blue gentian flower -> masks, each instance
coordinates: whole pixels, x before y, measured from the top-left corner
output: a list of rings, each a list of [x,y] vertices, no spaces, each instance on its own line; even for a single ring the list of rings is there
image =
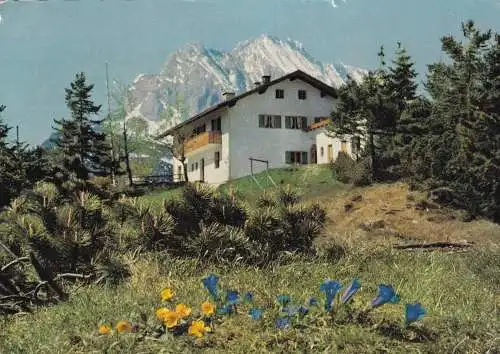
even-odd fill
[[[396,294],[395,290],[393,289],[392,285],[380,284],[378,290],[378,296],[371,302],[371,306],[374,308],[381,306],[387,303],[397,304],[400,300],[400,296]]]
[[[244,301],[247,303],[251,303],[253,300],[253,293],[251,292],[247,292],[244,297]]]
[[[204,286],[208,291],[209,292],[213,299],[217,299],[217,291],[218,277],[214,274],[209,274],[207,277],[202,280]]]
[[[217,306],[216,313],[219,315],[229,315],[233,313],[233,307],[225,304],[225,305],[218,307]]]
[[[304,317],[309,311],[310,310],[306,307],[301,305],[298,309],[298,314],[299,312],[300,317]]]
[[[340,299],[343,304],[347,303],[354,295],[360,288],[361,285],[360,284],[358,279],[354,279],[349,285],[346,289],[342,295]]]
[[[324,292],[326,297],[325,308],[326,311],[329,312],[332,310],[332,304],[335,297],[339,290],[341,289],[342,285],[339,281],[326,279],[320,286],[320,291]]]
[[[281,311],[285,313],[287,313],[288,316],[292,316],[296,315],[299,311],[299,307],[295,305],[286,305],[288,306],[284,306]]]
[[[405,307],[405,325],[407,325],[411,323],[419,320],[422,319],[427,312],[422,306],[420,303],[415,303],[413,304],[406,304]]]
[[[308,306],[319,306],[318,300],[314,297],[310,297],[308,301]]]
[[[229,305],[235,305],[239,303],[239,295],[237,291],[229,290],[226,294],[226,304]]]
[[[249,314],[253,320],[259,320],[262,316],[263,315],[263,311],[262,310],[255,307],[254,307],[249,310]]]
[[[285,307],[291,300],[290,296],[288,295],[284,295],[282,294],[277,296],[277,301],[281,306]]]
[[[286,329],[290,327],[290,323],[288,318],[286,317],[280,317],[282,318],[278,318],[276,322],[276,327],[279,329]]]

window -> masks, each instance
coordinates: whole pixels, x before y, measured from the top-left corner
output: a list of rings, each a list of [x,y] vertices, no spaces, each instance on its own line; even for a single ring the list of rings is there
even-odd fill
[[[199,135],[200,134],[206,131],[206,125],[204,124],[202,125],[197,127],[193,129],[193,136]]]
[[[303,129],[307,128],[307,117],[295,116],[286,116],[285,119],[285,128],[290,129]]]
[[[219,117],[216,119],[211,120],[211,131],[221,131],[221,117]]]
[[[191,164],[191,172],[193,172],[195,168],[194,169],[194,164],[195,163]]]
[[[276,89],[276,99],[283,99],[284,97],[284,90],[282,89]]]
[[[325,117],[315,117],[314,119],[314,123],[318,123],[325,119]]]
[[[214,153],[214,166],[215,168],[219,168],[220,164],[220,152],[218,151]]]
[[[360,143],[360,137],[356,136],[355,136],[351,138],[351,148],[352,154],[356,155],[360,153],[361,148]]]
[[[307,99],[306,98],[306,91],[304,90],[298,90],[298,99],[303,100]]]
[[[286,151],[285,154],[285,163],[290,164],[307,164],[308,162],[308,152],[306,151]]]
[[[259,127],[262,128],[281,128],[281,116],[271,115],[259,115]]]
[[[323,157],[324,155],[324,147],[321,147],[320,150],[320,156]]]
[[[198,162],[196,162],[195,165],[195,170],[198,170]]]

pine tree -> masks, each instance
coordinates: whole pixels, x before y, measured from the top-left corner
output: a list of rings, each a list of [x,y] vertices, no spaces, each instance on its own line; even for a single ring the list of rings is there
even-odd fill
[[[498,108],[499,86],[499,46],[498,33],[492,41],[492,31],[480,32],[471,20],[461,26],[466,43],[462,43],[451,36],[442,37],[442,50],[451,60],[451,64],[439,63],[429,66],[429,77],[427,87],[432,99],[433,105],[425,154],[431,157],[431,169],[427,172],[437,184],[450,186],[463,198],[470,212],[475,215],[483,215],[496,220],[500,220],[500,155],[500,120]]]
[[[59,134],[56,143],[57,147],[61,150],[64,156],[63,161],[63,167],[69,173],[79,179],[88,180],[92,175],[99,176],[109,176],[113,167],[113,160],[110,154],[110,147],[106,139],[106,135],[102,131],[101,125],[104,120],[92,120],[91,117],[99,113],[101,105],[95,105],[91,98],[91,92],[94,86],[86,83],[85,73],[76,74],[75,80],[71,83],[70,88],[66,89],[66,103],[71,113],[71,119],[54,120],[57,127],[55,128]]]

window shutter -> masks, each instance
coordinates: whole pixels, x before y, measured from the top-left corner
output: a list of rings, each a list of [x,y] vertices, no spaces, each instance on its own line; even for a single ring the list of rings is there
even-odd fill
[[[301,164],[308,164],[308,153],[306,152],[302,152],[301,160]]]
[[[281,116],[274,116],[274,128],[281,128]]]
[[[285,119],[285,128],[290,129],[291,127],[291,118],[290,116],[286,116]]]
[[[259,115],[259,127],[264,127],[264,115]]]
[[[307,117],[302,117],[302,129],[306,129],[307,128],[308,120],[307,122]]]
[[[291,159],[292,161],[291,156],[292,152],[288,151],[286,151],[285,154],[285,163],[288,164],[292,163],[292,162]]]

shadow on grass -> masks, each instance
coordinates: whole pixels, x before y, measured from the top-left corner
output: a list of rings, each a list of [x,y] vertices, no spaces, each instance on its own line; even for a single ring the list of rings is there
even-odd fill
[[[427,328],[423,327],[409,326],[405,328],[398,324],[393,322],[384,322],[376,326],[376,331],[382,336],[395,340],[414,343],[435,342],[438,338],[438,333]]]

